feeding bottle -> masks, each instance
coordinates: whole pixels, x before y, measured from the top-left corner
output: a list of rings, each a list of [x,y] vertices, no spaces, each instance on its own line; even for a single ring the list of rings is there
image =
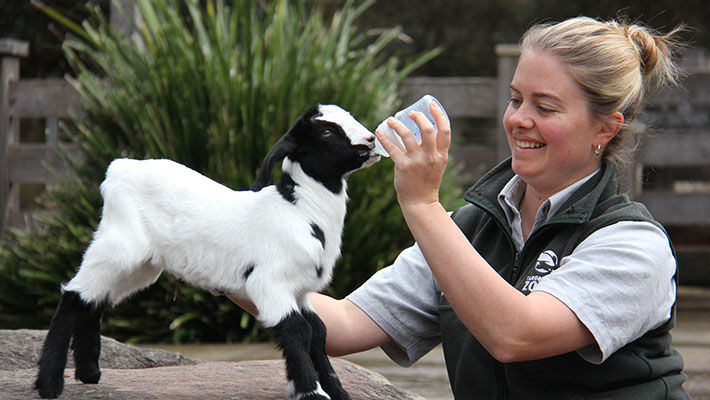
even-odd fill
[[[397,112],[393,117],[403,123],[412,133],[418,144],[421,143],[421,130],[412,119],[409,118],[409,113],[413,111],[422,112],[434,127],[438,134],[438,129],[430,110],[430,105],[433,101],[441,109],[448,120],[448,115],[439,101],[434,97],[430,95],[425,95],[416,102],[404,109]],[[387,123],[387,118],[376,128],[383,131],[390,140],[401,149],[404,150],[404,144],[399,136]],[[375,152],[383,156],[389,157],[389,154],[377,139],[376,144]]]

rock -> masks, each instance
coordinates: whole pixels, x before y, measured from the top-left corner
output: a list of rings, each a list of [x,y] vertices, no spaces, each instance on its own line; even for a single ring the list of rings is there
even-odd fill
[[[282,360],[266,360],[260,361],[225,362],[208,362],[189,366],[163,367],[148,369],[104,369],[100,383],[95,385],[83,384],[67,377],[62,398],[76,400],[103,399],[127,400],[142,399],[166,399],[217,400],[221,399],[270,400],[282,400],[287,398],[284,365]],[[423,398],[389,384],[383,377],[345,360],[333,359],[333,366],[353,400],[423,400]],[[13,400],[37,398],[36,392],[31,389],[37,370],[20,370],[16,371],[0,371],[0,398]],[[67,369],[67,376],[74,372]]]
[[[121,343],[111,338],[102,337],[100,363],[101,368],[116,368],[120,369],[139,368],[150,368],[166,366],[191,365],[200,361],[187,358],[178,353],[161,350],[139,348]],[[39,359],[42,345],[47,332],[43,330],[34,330],[23,329],[19,330],[0,330],[0,370],[10,370],[35,368]],[[68,368],[73,368],[73,356],[70,350]]]
[[[65,389],[61,398],[76,400],[103,399],[127,400],[142,399],[181,399],[208,400],[231,399],[266,400],[287,399],[284,364],[282,360],[270,360],[231,362],[202,362],[186,358],[179,354],[162,351],[135,348],[106,338],[102,343],[107,352],[102,351],[102,381],[97,385],[83,384],[73,379],[73,370],[69,368],[65,371]],[[0,331],[0,398],[9,400],[38,398],[33,386],[36,373],[35,365],[46,331]],[[383,376],[345,360],[332,359],[332,363],[345,388],[354,400],[424,400],[421,396],[393,386]],[[140,366],[168,362],[172,360],[174,366],[158,366],[147,369]],[[117,367],[113,365],[131,365],[134,367]],[[168,357],[163,353],[171,353]]]

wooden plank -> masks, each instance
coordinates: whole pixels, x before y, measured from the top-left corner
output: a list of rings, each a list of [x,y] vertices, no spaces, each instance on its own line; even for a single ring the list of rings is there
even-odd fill
[[[679,194],[671,192],[657,192],[647,191],[635,196],[635,200],[644,203],[655,218],[660,222],[666,226],[695,226],[710,227],[710,193]]]
[[[672,107],[686,102],[698,106],[705,106],[710,105],[710,77],[710,73],[694,73],[681,80],[679,87],[668,88],[657,93],[652,93],[647,96],[647,104],[651,107]]]
[[[10,38],[2,38],[0,41],[0,56],[22,57],[26,57],[29,53],[29,42]]]
[[[11,146],[8,153],[8,173],[10,180],[14,183],[52,183],[56,182],[56,178],[51,171],[62,174],[69,172],[59,150],[56,145],[38,143],[16,144]],[[84,156],[76,145],[69,145],[65,145],[61,151],[67,152],[73,158],[80,158]]]
[[[82,113],[81,98],[73,87],[71,87],[64,79],[54,78],[52,79],[28,79],[15,82],[10,85],[10,99],[14,102],[13,109],[13,114],[20,118],[45,118],[49,117],[66,118],[75,116],[80,117]]]
[[[707,260],[710,259],[710,246],[694,245],[684,245],[676,243],[676,255],[679,271],[679,283],[683,285],[710,286],[710,274],[708,274],[708,269]]]
[[[7,173],[7,169],[9,153],[8,154],[9,146],[18,141],[19,133],[19,119],[13,118],[9,93],[11,84],[19,80],[19,72],[20,62],[17,57],[4,56],[0,58],[0,236],[4,229],[6,216],[13,211],[12,207],[17,203],[14,199],[16,196],[17,191],[13,191],[13,185]],[[10,49],[9,52],[15,51]]]
[[[507,136],[504,127],[504,114],[507,108],[510,97],[510,84],[514,76],[520,54],[520,49],[518,44],[499,44],[495,46],[495,53],[497,57],[497,80],[496,103],[497,104],[496,115],[497,132],[496,139],[496,156],[498,160],[503,160],[511,155],[507,140]]]
[[[31,211],[17,211],[19,212],[14,212],[8,215],[6,223],[6,227],[10,227],[14,228],[25,229],[29,228],[32,224],[32,220],[33,220]]]
[[[645,138],[643,144],[643,150],[641,153],[641,162],[646,166],[681,167],[685,166],[692,167],[705,167],[710,166],[710,130],[698,130],[680,131],[677,130],[673,131],[666,131],[655,135],[651,135]]]
[[[496,118],[496,77],[413,77],[406,79],[401,90],[401,95],[406,104],[412,103],[427,93],[439,99],[451,118]]]

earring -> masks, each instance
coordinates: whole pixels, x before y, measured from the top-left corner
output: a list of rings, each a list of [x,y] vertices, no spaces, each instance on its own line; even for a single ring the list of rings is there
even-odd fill
[[[601,154],[601,150],[602,144],[600,143],[594,148],[594,152],[595,156],[599,156]]]

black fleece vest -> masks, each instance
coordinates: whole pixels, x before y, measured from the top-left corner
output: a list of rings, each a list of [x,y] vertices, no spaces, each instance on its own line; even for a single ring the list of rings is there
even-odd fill
[[[501,363],[492,357],[462,323],[442,294],[440,301],[440,316],[443,348],[452,389],[456,399],[625,399],[690,399],[681,385],[687,378],[682,374],[683,362],[681,355],[671,347],[670,329],[675,325],[675,306],[669,321],[615,352],[600,365],[591,364],[583,359],[575,352],[529,362]],[[574,193],[548,222],[533,232],[519,253],[513,245],[510,229],[504,214],[497,202],[497,196],[502,188],[513,176],[509,159],[495,168],[474,185],[464,197],[470,203],[453,212],[452,217],[476,249],[501,276],[526,295],[540,278],[550,273],[562,258],[570,254],[578,244],[596,230],[620,221],[649,221],[658,225],[644,206],[630,201],[626,195],[619,195],[614,166],[607,165]]]

